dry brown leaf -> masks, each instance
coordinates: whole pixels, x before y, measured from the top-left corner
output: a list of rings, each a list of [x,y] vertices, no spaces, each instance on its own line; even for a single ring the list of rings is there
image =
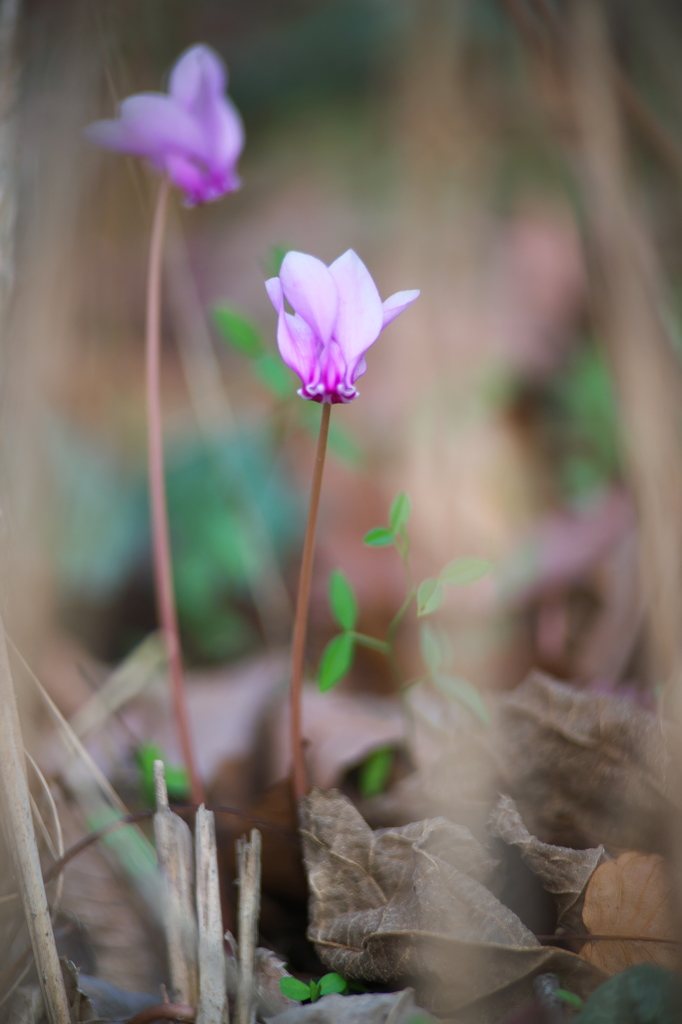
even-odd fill
[[[584,972],[585,961],[567,952],[539,946],[532,932],[483,885],[495,863],[469,831],[442,818],[418,822],[398,828],[372,831],[349,801],[339,793],[314,791],[301,805],[302,838],[311,894],[309,935],[325,965],[347,977],[393,985],[415,984],[419,1002],[436,1015],[476,1007],[476,1022],[496,1021],[530,995],[529,980],[540,971],[556,971],[576,990],[587,992],[604,977],[599,973]]]
[[[493,810],[488,825],[488,830],[490,834],[519,849],[522,858],[530,869],[541,881],[545,890],[554,896],[557,912],[557,927],[562,927],[571,932],[584,930],[581,914],[584,892],[596,868],[607,859],[603,846],[584,850],[579,850],[543,843],[529,833],[513,800],[508,796],[502,795]]]
[[[579,952],[582,957],[611,976],[635,964],[649,962],[672,970],[677,968],[679,957],[676,941],[678,935],[673,914],[674,892],[669,865],[662,856],[654,854],[647,855],[635,852],[625,852],[616,861],[602,864],[595,872],[586,890],[583,911],[583,920],[589,932],[596,935],[634,936],[631,940],[595,941],[586,943]],[[635,936],[672,940],[670,944],[663,942],[635,942]]]
[[[664,850],[668,822],[680,807],[678,788],[674,784],[673,763],[668,751],[673,749],[674,738],[670,724],[636,706],[628,700],[582,692],[535,671],[520,687],[500,703],[498,747],[502,765],[503,789],[512,796],[528,829],[543,841],[574,847],[605,846],[659,852]]]

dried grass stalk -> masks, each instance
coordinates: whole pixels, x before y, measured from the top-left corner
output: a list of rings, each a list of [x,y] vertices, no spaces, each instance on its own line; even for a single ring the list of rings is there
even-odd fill
[[[33,823],[29,788],[26,774],[23,743],[3,624],[0,619],[0,795],[2,799],[2,820],[8,845],[11,851],[47,1014],[51,1024],[71,1024],[70,1012],[57,951],[43,879]]]
[[[251,832],[250,843],[243,839],[237,842],[237,851],[240,889],[238,921],[239,931],[239,970],[237,996],[237,1024],[253,1024],[255,1017],[255,956],[257,943],[260,906],[261,864],[261,834],[254,828]]]
[[[195,828],[196,884],[196,897],[198,926],[199,1000],[197,1010],[196,1024],[228,1024],[228,1010],[226,988],[226,973],[216,843],[214,814],[202,805],[197,812]]]
[[[154,832],[158,858],[165,888],[165,928],[173,1003],[197,1007],[198,995],[197,932],[194,897],[194,864],[192,835],[186,823],[170,810],[163,762],[158,760],[153,763],[157,810],[154,819]]]

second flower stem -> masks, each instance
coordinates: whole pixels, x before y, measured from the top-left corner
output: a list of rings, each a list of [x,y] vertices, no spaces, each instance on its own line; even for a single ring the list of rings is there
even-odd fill
[[[166,643],[170,670],[174,715],[184,762],[189,778],[192,800],[197,805],[204,801],[203,787],[197,768],[190,732],[173,581],[164,464],[160,386],[161,310],[161,287],[164,241],[170,185],[165,177],[160,186],[154,216],[149,258],[146,315],[146,368],[148,435],[148,463],[155,591],[159,619]]]
[[[302,557],[292,639],[292,656],[290,698],[291,740],[293,763],[293,779],[294,793],[297,803],[305,796],[308,790],[302,734],[302,687],[305,650],[316,528],[329,430],[331,403],[323,403],[311,491],[309,511]]]

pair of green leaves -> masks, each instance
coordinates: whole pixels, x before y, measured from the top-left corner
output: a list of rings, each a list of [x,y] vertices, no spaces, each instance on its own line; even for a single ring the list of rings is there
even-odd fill
[[[356,640],[354,632],[358,616],[358,606],[354,591],[344,574],[339,570],[335,570],[330,576],[328,593],[330,608],[334,619],[343,631],[332,639],[326,646],[321,659],[318,674],[320,692],[326,692],[339,682],[349,670],[353,662]]]
[[[474,557],[467,556],[454,559],[445,566],[437,578],[425,578],[417,589],[417,613],[419,617],[435,612],[443,604],[443,586],[462,586],[476,582],[484,577],[490,570],[490,563],[486,560]]]
[[[367,532],[364,538],[364,544],[373,547],[383,547],[398,544],[402,541],[407,544],[407,537],[405,529],[410,517],[411,509],[409,497],[402,491],[394,500],[390,510],[388,527],[376,527]]]
[[[348,994],[348,985],[344,978],[338,973],[328,973],[318,980],[312,979],[307,983],[292,977],[281,978],[279,983],[282,994],[289,998],[302,1002],[306,1001],[315,1002],[322,996],[332,994]]]

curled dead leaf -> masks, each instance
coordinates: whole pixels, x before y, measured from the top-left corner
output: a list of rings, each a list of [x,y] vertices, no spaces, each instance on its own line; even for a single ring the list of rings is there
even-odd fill
[[[611,976],[636,964],[649,962],[672,970],[678,966],[679,952],[676,943],[678,935],[673,914],[674,892],[669,865],[661,855],[626,852],[615,861],[602,864],[594,873],[585,893],[583,920],[589,932],[598,935],[632,936],[631,939],[597,940],[584,944],[579,955]],[[637,941],[637,937],[669,941]]]
[[[627,700],[582,692],[536,671],[500,704],[498,733],[503,789],[512,796],[528,829],[543,841],[579,848],[599,845],[658,852],[665,850],[668,823],[681,807],[671,754],[676,738],[671,725]]]
[[[439,818],[373,832],[346,798],[337,792],[314,791],[301,805],[301,831],[311,893],[309,937],[325,965],[347,977],[397,986],[414,984],[420,1003],[432,1013],[474,1012],[477,1024],[498,1020],[530,995],[530,980],[539,972],[554,971],[577,991],[588,992],[604,977],[571,953],[539,946],[532,932],[484,886],[495,862],[467,829]]]
[[[607,859],[603,846],[584,850],[579,850],[543,843],[528,831],[512,799],[506,795],[502,795],[493,809],[488,824],[488,833],[519,849],[522,859],[540,880],[545,890],[554,896],[557,913],[557,928],[563,927],[570,932],[583,932],[582,908],[585,889],[596,868]]]

